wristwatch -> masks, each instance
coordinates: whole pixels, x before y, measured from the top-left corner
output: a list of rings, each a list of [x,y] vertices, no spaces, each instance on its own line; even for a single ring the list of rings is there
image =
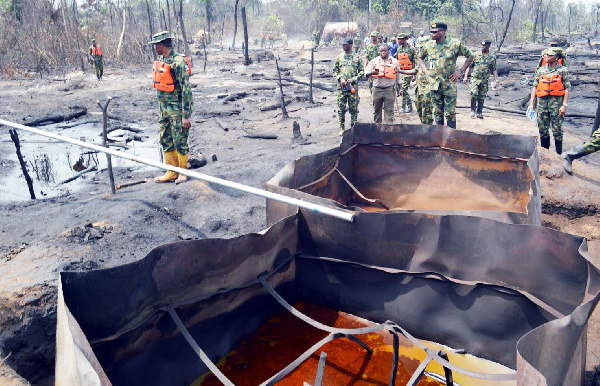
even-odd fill
[[[569,106],[568,105],[568,103],[563,103],[562,105],[565,107]]]

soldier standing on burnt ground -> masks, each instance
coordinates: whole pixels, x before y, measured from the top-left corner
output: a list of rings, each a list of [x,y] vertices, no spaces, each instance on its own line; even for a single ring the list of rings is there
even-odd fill
[[[364,74],[364,70],[363,61],[358,54],[353,53],[353,38],[345,38],[342,43],[343,53],[337,56],[334,66],[333,73],[334,77],[337,82],[337,95],[338,113],[340,125],[340,134],[345,130],[345,114],[348,109],[351,116],[351,127],[356,123],[358,115],[358,107],[360,100],[358,92],[358,81]]]
[[[396,55],[396,59],[398,60],[401,70],[410,70],[416,67],[417,61],[416,52],[415,48],[409,45],[407,41],[410,37],[409,34],[403,33],[398,35],[399,45]],[[413,75],[402,75],[402,113],[412,113],[413,109],[412,102],[409,93],[410,84],[414,77]]]
[[[446,36],[447,25],[444,23],[432,23],[430,29],[431,41],[426,42],[422,47],[419,56],[419,62],[421,67],[427,76],[429,81],[431,98],[434,110],[434,117],[436,124],[444,125],[444,114],[446,118],[447,126],[454,129],[456,128],[456,113],[457,89],[456,82],[470,65],[473,59],[472,53],[466,45],[458,40],[454,39],[448,39]],[[456,62],[459,55],[465,56],[467,58],[462,68],[456,69]],[[429,62],[427,65],[425,61]]]
[[[96,44],[96,40],[92,38],[92,44],[89,49],[89,54],[93,64],[97,78],[98,80],[102,80],[103,72],[103,57],[101,48]]]
[[[489,76],[492,72],[494,76],[494,84],[498,83],[498,75],[497,71],[496,58],[495,54],[489,52],[491,44],[491,40],[485,40],[481,42],[482,50],[474,54],[474,58],[471,64],[466,70],[463,82],[467,84],[468,75],[471,74],[470,84],[469,84],[471,100],[471,118],[475,118],[484,119],[482,114],[484,102],[487,95]]]
[[[377,30],[370,33],[371,39],[371,43],[366,46],[366,54],[364,66],[367,67],[368,63],[379,55],[379,47],[378,38],[379,34]],[[369,89],[372,93],[373,83],[373,79],[369,77]]]
[[[540,142],[542,147],[549,149],[550,145],[550,137],[549,130],[551,127],[555,142],[555,147],[558,154],[562,153],[563,132],[562,126],[567,108],[571,84],[569,79],[568,68],[558,63],[559,56],[559,52],[550,47],[546,52],[547,65],[539,68],[535,74],[533,87],[531,92],[530,105],[530,110],[534,110],[535,101],[537,97],[537,123],[540,136]]]
[[[189,81],[189,76],[191,72],[191,66],[188,58],[174,51],[172,47],[172,38],[168,30],[153,35],[149,44],[153,44],[156,52],[159,56],[153,67],[153,86],[158,89],[160,141],[164,154],[164,159],[166,164],[187,170],[189,148],[188,143],[189,130],[191,126],[191,116],[193,112],[193,98]],[[187,181],[187,177],[172,171],[167,171],[163,176],[154,178],[155,182],[163,183],[173,181],[180,183]]]

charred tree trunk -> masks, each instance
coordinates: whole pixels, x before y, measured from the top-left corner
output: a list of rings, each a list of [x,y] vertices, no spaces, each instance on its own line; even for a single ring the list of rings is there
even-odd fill
[[[235,43],[237,32],[237,28],[238,24],[237,19],[237,12],[239,0],[235,0],[234,11],[234,32],[232,45],[232,49],[236,50],[235,49]]]
[[[310,77],[309,96],[309,102],[312,104],[314,104],[313,95],[313,81],[314,61],[314,48],[311,48],[311,66]]]
[[[244,54],[245,60],[244,64],[247,65],[251,64],[252,62],[249,57],[248,52],[248,34],[246,16],[245,7],[242,7],[241,10],[242,14],[242,18],[244,35],[244,43],[245,41],[244,48]]]
[[[276,63],[276,67],[278,75],[279,81],[279,85],[281,100],[282,118],[284,119],[288,119],[289,117],[285,105],[286,105],[285,100],[285,98],[282,87],[282,82],[280,70],[278,63],[278,59],[276,57],[275,61]]]
[[[167,9],[167,13],[168,31],[170,32],[172,31],[171,26],[171,17],[170,4],[168,0],[166,2]]]
[[[537,4],[534,23],[533,27],[532,42],[535,43],[536,41],[536,34],[539,17],[540,9],[540,5],[541,1],[537,3]]]
[[[122,14],[122,29],[117,48],[116,53],[116,57],[120,59],[121,53],[123,47],[126,28],[127,23],[126,18],[126,11],[127,10],[123,9]]]
[[[152,16],[149,3],[148,0],[146,0],[147,11],[149,28],[150,36],[150,41],[152,38],[153,33],[154,35],[153,29]],[[157,58],[156,53],[154,49],[152,49],[152,52],[154,60]]]
[[[600,93],[599,95],[597,109],[595,118],[592,130],[592,135],[600,126]]]
[[[187,39],[183,17],[183,0],[180,0],[179,17],[179,22],[181,29],[182,37],[184,42],[184,46],[185,54],[190,60],[191,61],[192,60],[188,44]]]
[[[208,44],[212,43],[211,32],[211,1],[209,0],[205,0],[206,19],[207,19],[208,30],[205,37],[206,43],[207,44]]]
[[[108,106],[112,98],[108,97],[106,102],[103,107],[98,99],[97,104],[101,108],[103,115],[103,146],[107,148],[107,126],[108,114],[107,112]],[[115,188],[114,177],[112,168],[112,164],[111,155],[106,154],[107,160],[107,166],[108,170],[111,189],[112,194],[115,194],[116,190]]]
[[[512,0],[511,8],[509,14],[506,26],[501,40],[498,47],[498,51],[500,51],[506,37],[507,33],[511,20],[516,0]]]
[[[20,143],[18,135],[16,129],[9,130],[11,138],[15,145],[18,159],[23,173],[27,183],[31,199],[36,199],[33,187],[33,182],[27,171],[26,164],[23,159],[20,147]]]

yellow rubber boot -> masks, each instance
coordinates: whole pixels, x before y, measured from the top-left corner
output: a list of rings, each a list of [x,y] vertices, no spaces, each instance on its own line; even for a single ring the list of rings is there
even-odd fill
[[[178,153],[177,152],[178,162],[178,166],[183,169],[187,169],[188,161],[188,155],[182,155]],[[178,184],[187,182],[188,178],[187,176],[180,174],[175,183]]]
[[[176,151],[171,151],[169,152],[164,152],[164,163],[173,166],[179,166],[179,164]],[[158,183],[163,183],[173,181],[177,179],[179,174],[172,171],[167,171],[163,176],[157,177],[153,180]]]

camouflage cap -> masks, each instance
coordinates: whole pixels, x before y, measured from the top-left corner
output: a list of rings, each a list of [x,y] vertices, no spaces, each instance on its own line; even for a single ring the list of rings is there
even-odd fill
[[[486,39],[482,41],[481,40],[481,45],[483,46],[490,45],[492,44],[491,40]]]
[[[551,56],[555,55],[559,55],[559,51],[554,48],[548,48],[545,52],[545,54]]]
[[[378,31],[375,31],[371,32],[370,36],[372,37],[376,37],[379,36],[379,32]]]
[[[397,38],[400,39],[404,39],[409,37],[411,36],[407,33],[401,33],[397,35]]]
[[[163,31],[158,33],[157,33],[152,36],[152,40],[147,43],[149,44],[156,44],[168,39],[172,39],[172,37],[169,31]]]

